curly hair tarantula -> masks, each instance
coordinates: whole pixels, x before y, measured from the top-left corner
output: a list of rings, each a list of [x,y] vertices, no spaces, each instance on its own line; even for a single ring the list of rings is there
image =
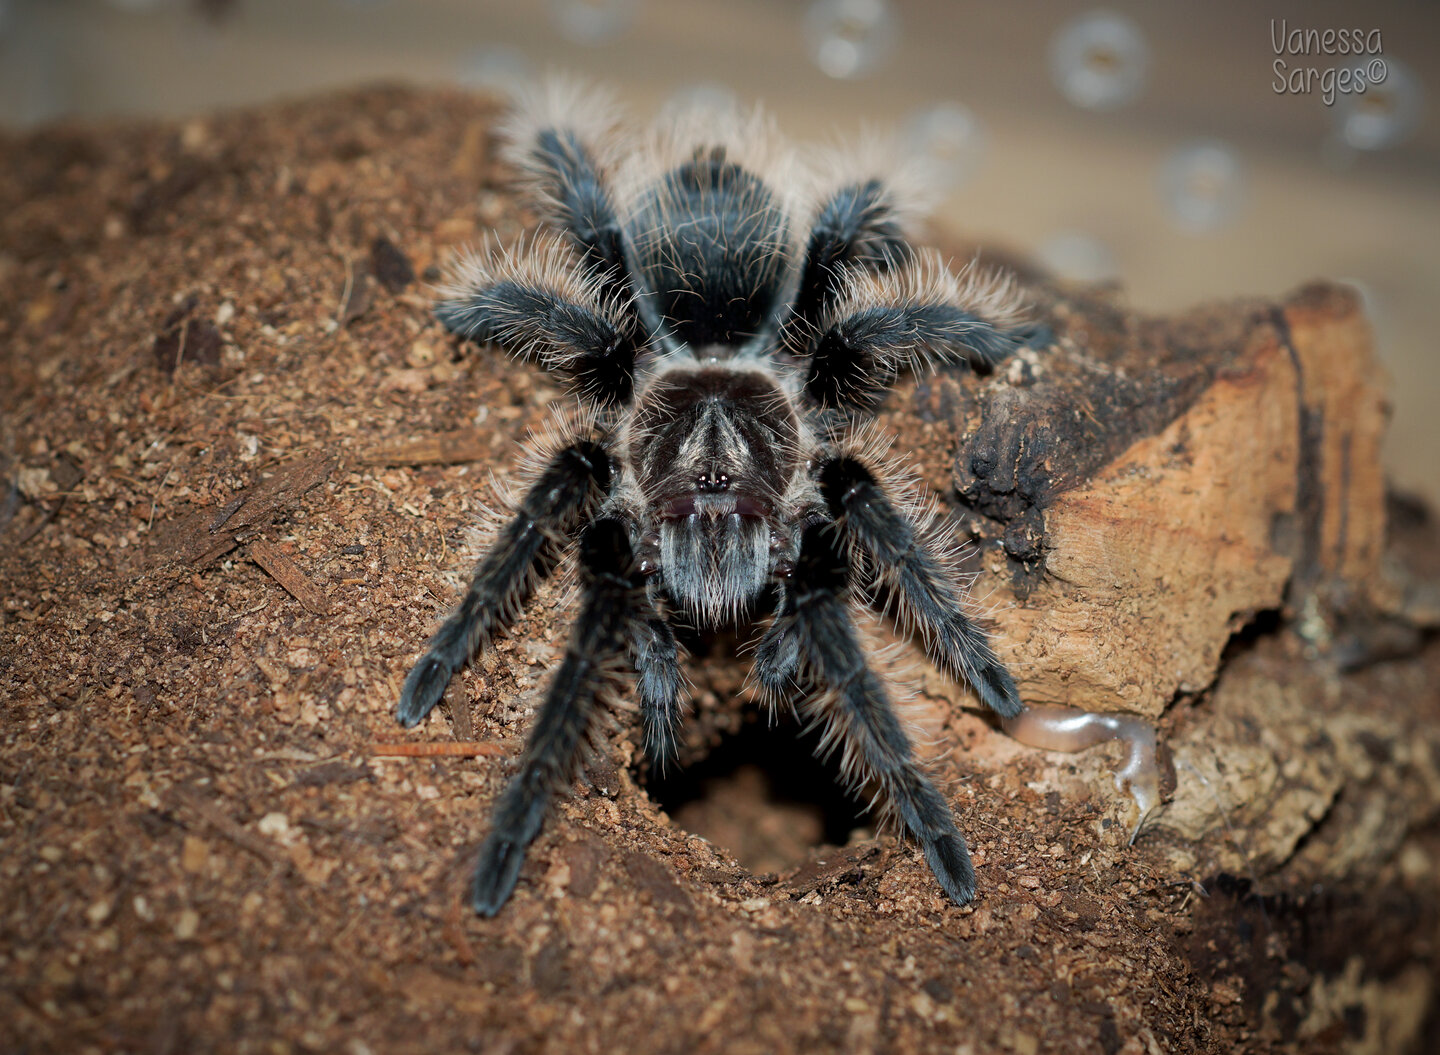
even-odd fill
[[[473,908],[488,917],[506,903],[553,796],[574,774],[598,701],[618,660],[628,655],[635,669],[645,749],[657,766],[675,754],[683,682],[673,622],[711,629],[773,612],[755,650],[754,677],[770,694],[805,689],[804,713],[825,728],[824,747],[841,746],[845,773],[855,786],[869,784],[922,850],[946,895],[963,905],[975,895],[974,869],[947,802],[918,765],[882,678],[867,662],[852,609],[882,598],[923,637],[933,661],[969,682],[985,705],[1004,717],[1022,711],[1014,682],[965,608],[952,537],[888,480],[866,421],[902,369],[964,361],[988,369],[1025,340],[1010,284],[971,268],[956,276],[935,253],[911,247],[906,195],[876,167],[849,177],[830,159],[801,164],[762,116],[707,113],[663,120],[645,137],[622,137],[607,105],[580,91],[552,86],[518,108],[507,129],[508,154],[553,233],[511,251],[463,260],[435,313],[452,332],[535,358],[568,381],[583,411],[572,436],[553,444],[543,466],[473,573],[467,591],[404,682],[396,717],[410,728],[431,712],[455,672],[511,618],[538,578],[554,569],[576,537],[582,597],[569,641],[482,848],[471,888]]]

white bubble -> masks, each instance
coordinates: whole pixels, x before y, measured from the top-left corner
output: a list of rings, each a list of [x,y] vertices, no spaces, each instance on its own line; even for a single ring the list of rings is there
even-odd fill
[[[1424,108],[1423,86],[1410,68],[1398,60],[1377,56],[1352,68],[1367,86],[1363,92],[1337,93],[1333,109],[1336,130],[1341,140],[1350,147],[1361,150],[1381,150],[1398,145],[1410,136],[1419,124]]]
[[[461,60],[456,80],[463,86],[477,90],[492,90],[507,93],[513,93],[522,87],[535,76],[532,65],[526,54],[517,48],[506,45],[498,45],[475,50]]]
[[[1184,145],[1172,152],[1163,164],[1160,179],[1162,196],[1172,220],[1181,228],[1194,232],[1206,232],[1219,229],[1232,220],[1242,205],[1244,194],[1244,173],[1239,157],[1226,145],[1217,141],[1204,140]]]
[[[1052,233],[1037,247],[1035,255],[1044,268],[1059,279],[1072,282],[1097,283],[1112,280],[1118,277],[1119,271],[1114,255],[1109,246],[1098,238],[1083,231],[1068,230]]]
[[[889,4],[883,0],[815,0],[806,11],[803,29],[807,49],[816,65],[826,74],[837,79],[857,78],[870,73],[888,59],[898,40],[898,22]]]
[[[1105,10],[1096,10],[1072,19],[1055,34],[1050,44],[1049,63],[1052,79],[1064,96],[1074,105],[1100,110],[1117,108],[1134,100],[1143,89],[1149,64],[1149,47],[1138,25],[1127,16]]]
[[[919,111],[909,123],[907,138],[910,150],[925,162],[932,171],[937,182],[947,189],[957,187],[973,176],[983,161],[988,143],[988,138],[984,126],[969,108],[957,102],[943,102]]]
[[[551,21],[563,37],[575,43],[596,45],[610,42],[625,33],[634,22],[639,6],[639,0],[550,0],[549,7]]]

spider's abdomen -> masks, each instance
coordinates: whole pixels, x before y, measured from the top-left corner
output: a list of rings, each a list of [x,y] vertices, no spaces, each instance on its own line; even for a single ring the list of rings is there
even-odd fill
[[[655,306],[677,340],[691,347],[742,344],[760,333],[773,313],[787,265],[788,227],[785,213],[776,197],[758,177],[725,160],[723,150],[713,148],[667,174],[641,198],[628,225],[636,265]]]
[[[785,519],[780,504],[798,468],[798,424],[790,403],[774,380],[763,371],[715,366],[669,370],[646,388],[637,409],[630,456],[659,538],[661,563],[671,595],[707,623],[715,623],[743,609],[766,585],[770,571],[772,530]]]

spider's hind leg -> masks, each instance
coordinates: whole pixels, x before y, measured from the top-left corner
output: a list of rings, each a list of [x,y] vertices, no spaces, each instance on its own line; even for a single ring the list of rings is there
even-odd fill
[[[464,598],[431,639],[426,651],[404,681],[396,713],[398,722],[408,729],[425,718],[442,696],[451,678],[491,636],[506,624],[538,574],[545,572],[554,555],[554,539],[575,529],[584,514],[610,486],[611,470],[608,456],[600,445],[585,440],[567,446],[555,455],[523,498],[515,516],[508,522],[476,566]]]
[[[876,272],[884,271],[909,259],[912,254],[899,213],[885,184],[877,178],[850,183],[831,192],[821,203],[815,215],[805,249],[799,285],[785,326],[784,341],[793,346],[802,343],[839,298],[844,286],[846,269],[854,267]]]
[[[808,707],[828,725],[823,743],[840,745],[844,769],[859,783],[873,781],[906,830],[920,843],[929,866],[948,896],[958,904],[968,903],[975,894],[975,877],[968,850],[946,801],[915,761],[908,738],[886,692],[882,679],[868,665],[847,604],[848,562],[830,523],[806,527],[791,582],[788,603],[766,635],[792,635],[798,650],[801,668],[820,692]]]
[[[627,295],[630,288],[623,246],[622,229],[602,161],[604,144],[613,136],[614,108],[605,94],[586,90],[579,84],[560,80],[521,101],[506,127],[507,157],[521,170],[530,191],[551,224],[566,231],[576,248],[580,250],[592,275],[613,295]]]
[[[644,577],[637,571],[625,525],[617,518],[606,517],[591,523],[582,536],[579,555],[582,579],[582,602],[560,666],[552,680],[538,716],[528,736],[520,769],[498,798],[492,830],[482,846],[472,884],[472,905],[479,914],[493,917],[513,892],[527,848],[538,834],[552,798],[575,771],[596,706],[617,659],[625,650],[627,627],[649,609],[644,597]]]

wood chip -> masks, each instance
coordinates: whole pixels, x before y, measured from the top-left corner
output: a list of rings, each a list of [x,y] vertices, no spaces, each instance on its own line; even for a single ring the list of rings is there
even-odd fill
[[[327,455],[314,455],[277,468],[271,476],[250,488],[219,509],[202,509],[156,526],[151,549],[152,556],[160,562],[176,562],[198,568],[207,567],[297,505],[304,494],[323,483],[334,469],[335,460]]]
[[[323,591],[305,575],[289,556],[279,546],[262,539],[256,539],[250,543],[248,552],[251,559],[274,579],[309,611],[318,615],[327,615],[331,612],[328,600]]]
[[[503,756],[509,753],[504,744],[493,742],[467,741],[434,741],[430,742],[411,742],[371,743],[369,753],[376,757],[452,757]]]
[[[474,733],[469,700],[462,697],[448,704],[454,733],[458,741],[473,741]]]
[[[474,429],[465,429],[429,436],[416,441],[377,448],[362,456],[365,464],[385,466],[456,464],[487,460],[493,452],[490,433]]]

